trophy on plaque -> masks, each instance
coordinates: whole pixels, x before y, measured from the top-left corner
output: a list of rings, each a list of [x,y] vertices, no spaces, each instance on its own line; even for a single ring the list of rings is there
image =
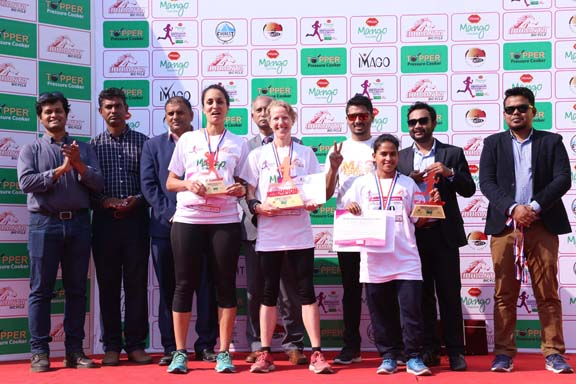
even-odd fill
[[[445,217],[443,206],[446,203],[442,201],[436,202],[429,201],[430,193],[434,187],[434,184],[437,176],[432,173],[428,173],[424,179],[426,183],[426,190],[421,193],[424,197],[425,203],[417,203],[415,204],[410,217],[427,218],[444,219]]]
[[[206,195],[220,195],[226,193],[226,186],[222,177],[218,173],[216,167],[215,153],[211,152],[206,152],[205,156],[207,160],[208,169],[207,173],[206,178],[203,182],[205,186],[206,190]],[[215,177],[210,178],[211,174]]]
[[[281,168],[282,172],[282,177],[279,183],[271,184],[267,196],[267,202],[268,202],[275,207],[280,209],[293,208],[299,208],[305,206],[299,190],[295,184],[290,174],[291,168],[290,159],[287,155],[283,160]]]

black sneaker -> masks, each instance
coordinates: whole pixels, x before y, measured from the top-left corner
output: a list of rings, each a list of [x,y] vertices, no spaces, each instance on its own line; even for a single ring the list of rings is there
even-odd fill
[[[50,366],[49,355],[48,353],[39,353],[37,354],[33,354],[31,360],[31,372],[45,372],[50,370]]]
[[[67,354],[63,362],[64,367],[71,368],[96,368],[97,366],[92,359],[88,358],[83,352],[75,352]]]
[[[429,367],[438,366],[440,365],[440,356],[437,352],[427,351],[422,353],[422,359],[423,363]]]
[[[169,366],[172,361],[175,351],[172,352],[166,352],[159,360],[158,365],[161,366]]]
[[[216,362],[217,358],[217,354],[215,353],[213,349],[203,349],[203,350],[195,352],[195,360],[197,361]]]
[[[344,365],[349,365],[353,363],[358,363],[362,361],[360,351],[355,351],[345,348],[343,348],[339,354],[339,355],[334,358],[334,362],[335,364]]]
[[[449,355],[449,361],[450,369],[453,371],[465,371],[467,368],[467,364],[463,355],[461,354],[456,354],[452,355]]]

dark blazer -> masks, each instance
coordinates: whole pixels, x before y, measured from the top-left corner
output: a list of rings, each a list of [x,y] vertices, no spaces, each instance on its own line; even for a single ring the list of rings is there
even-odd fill
[[[152,208],[152,213],[150,223],[150,236],[157,237],[169,237],[171,225],[170,220],[174,215],[176,208],[176,192],[169,192],[166,188],[166,182],[169,173],[168,168],[175,146],[175,144],[168,132],[145,141],[143,148],[140,167],[141,187],[143,195]]]
[[[442,233],[447,244],[453,248],[457,248],[467,244],[467,239],[463,225],[463,221],[457,201],[457,194],[466,197],[472,196],[476,190],[476,185],[470,173],[469,166],[462,149],[458,147],[442,143],[436,139],[436,145],[435,162],[441,162],[447,167],[453,169],[454,175],[451,181],[441,176],[436,184],[442,199],[445,203],[444,208],[446,219],[440,220]],[[414,153],[413,146],[404,149],[399,152],[398,171],[403,174],[408,175],[413,171]]]
[[[543,208],[539,215],[547,229],[556,234],[570,233],[571,229],[568,218],[561,197],[571,188],[571,175],[569,159],[560,135],[551,132],[539,131],[534,129],[532,137],[532,157],[533,199]],[[488,136],[485,140],[480,160],[480,189],[489,201],[485,232],[490,235],[500,233],[505,227],[509,207],[515,203],[515,173],[511,132],[507,131]]]

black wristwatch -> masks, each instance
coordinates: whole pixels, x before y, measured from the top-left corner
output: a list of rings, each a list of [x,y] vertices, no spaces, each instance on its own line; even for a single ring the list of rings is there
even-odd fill
[[[253,215],[255,215],[257,214],[255,210],[256,205],[260,204],[262,203],[258,200],[256,199],[252,199],[247,202],[247,203],[249,210]]]

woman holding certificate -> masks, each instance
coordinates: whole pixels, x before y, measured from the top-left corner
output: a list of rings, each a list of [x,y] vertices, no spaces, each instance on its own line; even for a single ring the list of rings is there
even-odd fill
[[[396,137],[389,134],[383,134],[376,139],[373,145],[373,156],[376,168],[376,173],[358,177],[344,196],[343,201],[347,211],[355,215],[360,215],[364,212],[378,210],[389,211],[393,219],[387,221],[394,225],[394,237],[385,241],[393,241],[392,252],[389,243],[385,251],[367,247],[360,251],[360,282],[365,283],[367,301],[374,332],[375,344],[383,360],[377,371],[378,374],[391,374],[397,370],[397,359],[400,355],[404,346],[407,362],[407,372],[417,375],[430,375],[431,371],[421,360],[422,333],[421,299],[422,277],[420,260],[415,237],[415,225],[423,224],[427,219],[409,217],[420,189],[412,179],[397,172],[399,142]],[[434,188],[430,194],[430,199],[435,202],[441,200],[438,191]]]
[[[247,182],[247,197],[249,209],[257,216],[257,231],[256,250],[260,255],[262,273],[265,279],[262,303],[260,310],[260,328],[262,348],[255,363],[251,367],[250,372],[265,373],[275,369],[270,349],[277,316],[276,306],[279,290],[281,269],[289,266],[294,275],[294,279],[301,304],[303,321],[312,345],[312,353],[309,369],[315,373],[333,373],[332,369],[323,356],[320,345],[320,317],[313,284],[314,252],[314,244],[309,211],[317,209],[319,205],[304,196],[295,181],[296,178],[312,174],[320,174],[320,180],[324,180],[316,156],[310,148],[294,142],[291,137],[291,130],[297,115],[289,103],[274,99],[267,108],[268,121],[274,136],[273,142],[251,151],[240,177]]]
[[[241,231],[236,199],[245,195],[245,188],[237,179],[248,152],[247,145],[243,139],[226,130],[224,124],[230,103],[228,92],[220,85],[211,85],[202,92],[203,111],[206,117],[206,128],[184,133],[177,142],[169,167],[169,174],[166,186],[169,191],[177,192],[177,206],[171,231],[171,240],[174,257],[176,284],[173,303],[174,330],[177,350],[167,371],[171,373],[187,373],[186,339],[191,316],[192,296],[198,285],[203,253],[207,253],[216,288],[219,311],[219,327],[220,347],[215,370],[219,372],[236,372],[229,353],[237,305],[235,281],[238,256],[240,251]]]

